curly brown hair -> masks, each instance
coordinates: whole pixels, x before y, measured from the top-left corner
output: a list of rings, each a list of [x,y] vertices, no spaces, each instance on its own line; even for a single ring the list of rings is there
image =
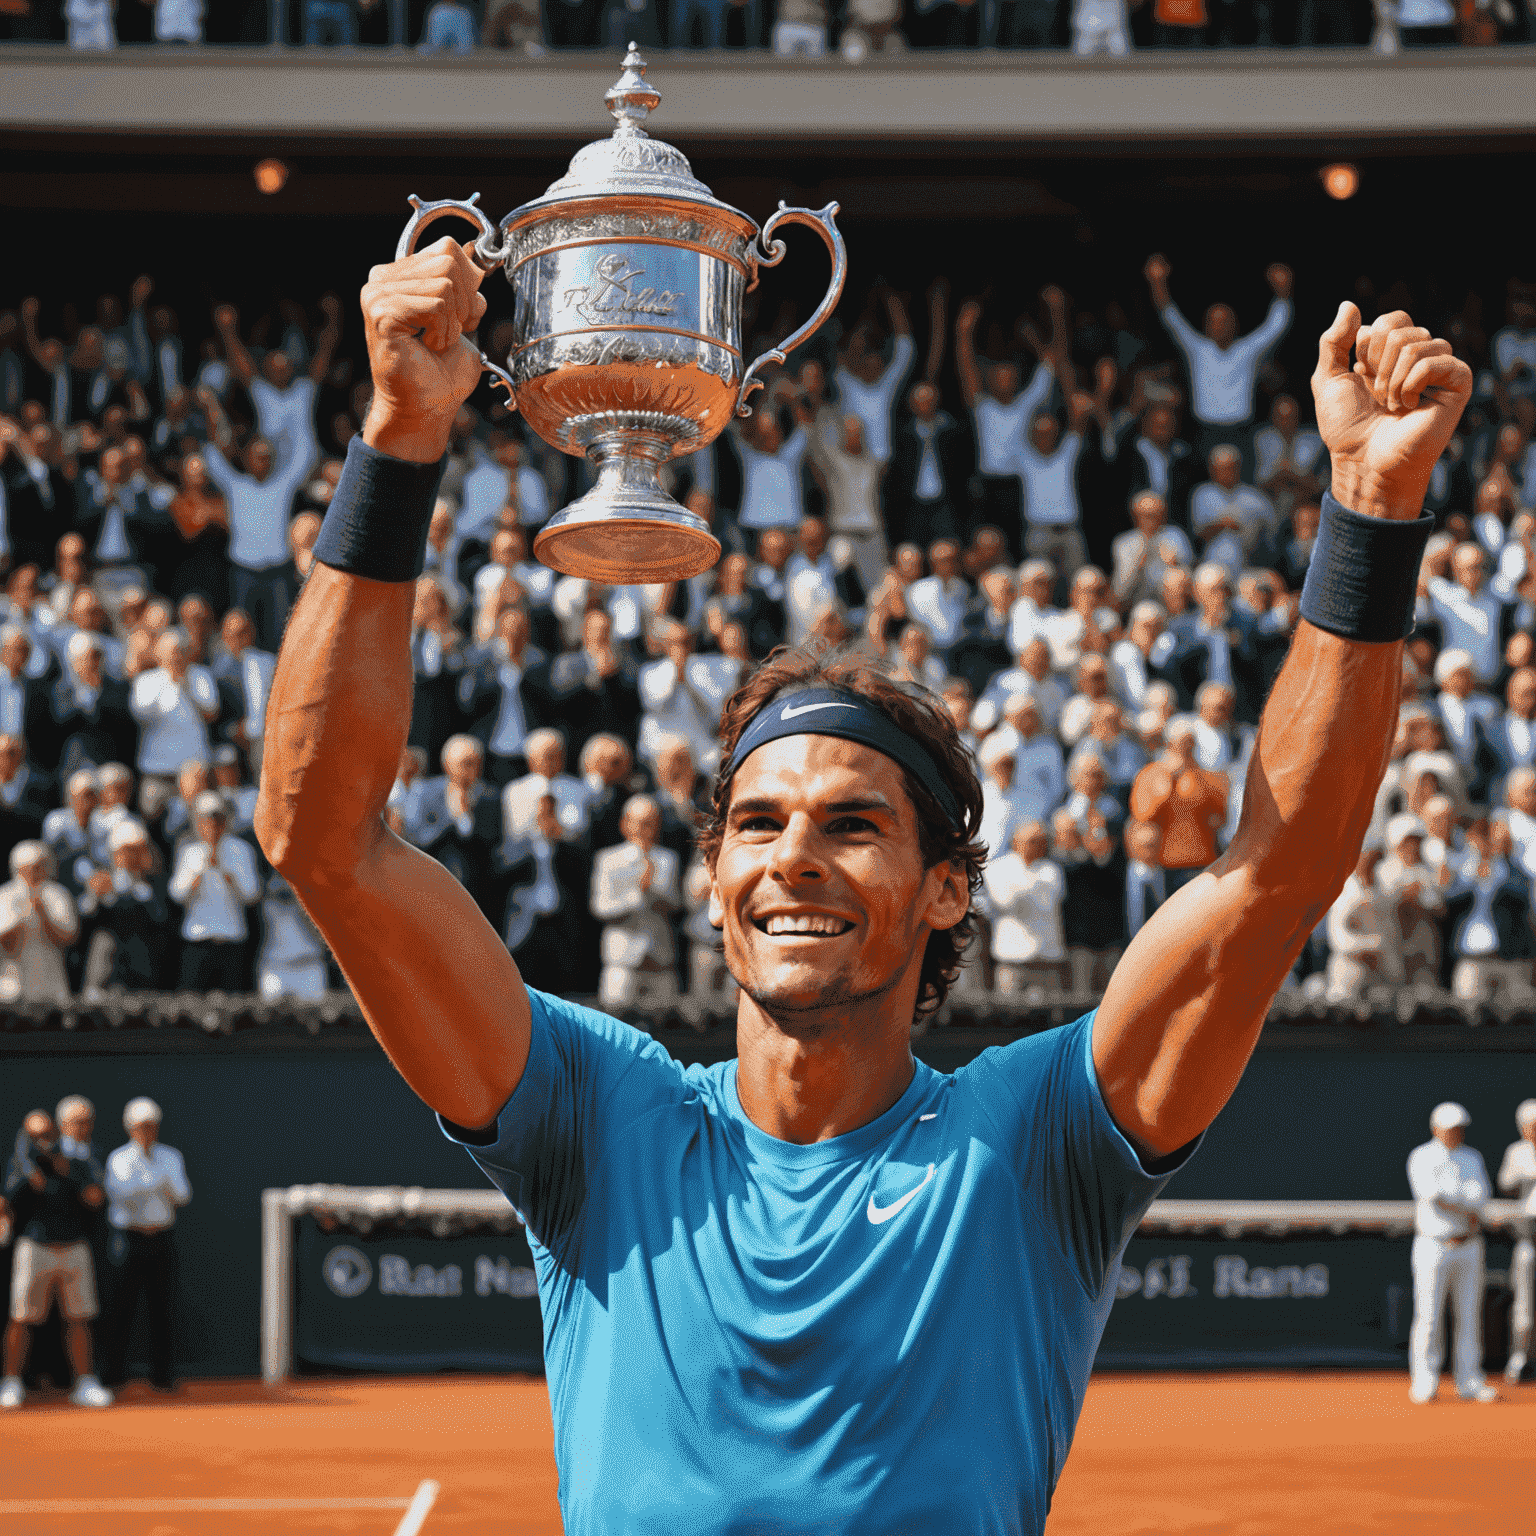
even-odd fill
[[[720,728],[721,768],[713,788],[711,806],[699,825],[696,845],[712,871],[722,843],[730,801],[731,780],[724,775],[741,734],[764,706],[779,694],[817,685],[841,689],[871,701],[929,753],[960,808],[964,827],[957,832],[934,795],[908,769],[902,768],[903,785],[917,813],[920,856],[926,869],[945,862],[964,869],[972,907],[954,928],[931,932],[923,956],[914,1025],[939,1008],[960,973],[966,951],[977,932],[975,904],[988,851],[978,839],[983,806],[981,787],[970,755],[941,701],[926,689],[900,683],[865,652],[812,639],[796,648],[776,650],[734,693],[724,707]]]

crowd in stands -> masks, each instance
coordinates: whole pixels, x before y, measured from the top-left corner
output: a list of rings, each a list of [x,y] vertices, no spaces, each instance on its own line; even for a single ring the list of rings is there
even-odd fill
[[[634,39],[644,48],[767,49],[779,55],[820,57],[833,51],[851,62],[918,49],[1070,49],[1074,54],[1124,56],[1136,50],[1242,46],[1372,46],[1381,53],[1404,47],[1482,46],[1532,40],[1532,0],[1134,0],[766,0],[433,0],[425,6],[401,0],[253,0],[235,8],[206,8],[202,0],[25,0],[10,0],[0,7],[0,25],[16,41],[63,41],[80,50],[111,49],[120,43],[197,44],[207,42],[344,47],[371,42],[430,53],[500,49],[535,58],[552,49],[621,48]]]
[[[974,754],[985,791],[985,927],[959,992],[1092,992],[1149,915],[1218,854],[1235,831],[1261,706],[1286,652],[1329,478],[1328,455],[1275,351],[1294,323],[1290,270],[1269,268],[1270,304],[1246,331],[1224,302],[1186,319],[1166,259],[1144,266],[1153,329],[1137,335],[1121,302],[1091,313],[1052,286],[1021,316],[930,288],[917,330],[902,296],[882,287],[773,375],[756,411],[709,448],[666,467],[671,488],[721,539],[717,568],[678,584],[608,588],[548,571],[530,556],[537,528],[588,484],[588,466],[545,447],[498,403],[460,410],[415,601],[413,719],[386,820],[464,883],[534,986],[623,1008],[730,996],[692,830],[710,792],[721,706],[749,668],[785,641],[858,646],[943,702]],[[45,323],[35,298],[0,317],[0,791],[0,998],[61,998],[179,987],[314,998],[338,981],[322,943],[251,834],[265,708],[278,644],[369,389],[333,298],[313,312],[287,300],[246,326],[230,307],[179,316],[142,277],[128,296],[102,295],[89,322]],[[1379,985],[1450,984],[1464,998],[1531,990],[1536,817],[1536,285],[1510,281],[1502,321],[1484,326],[1479,301],[1429,319],[1475,366],[1478,389],[1429,490],[1437,527],[1423,566],[1418,629],[1406,647],[1401,725],[1361,865],[1305,953],[1295,980],[1343,998]],[[753,354],[786,335],[797,314],[748,316]]]

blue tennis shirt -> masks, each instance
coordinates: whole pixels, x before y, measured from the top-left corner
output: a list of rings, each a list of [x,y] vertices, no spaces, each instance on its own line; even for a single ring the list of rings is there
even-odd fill
[[[683,1069],[652,1038],[601,1014],[532,991],[532,1044],[524,1077],[496,1121],[496,1143],[467,1150],[525,1218],[537,1269],[564,1525],[568,1536],[910,1536],[914,1533],[1040,1533],[1067,1454],[1127,1240],[1173,1169],[1150,1175],[1109,1116],[1091,1062],[1092,1017],[985,1053],[951,1076],[918,1062],[912,1083],[893,1106],[869,1125],[812,1146],[786,1143],[752,1125],[738,1103],[735,1062]]]

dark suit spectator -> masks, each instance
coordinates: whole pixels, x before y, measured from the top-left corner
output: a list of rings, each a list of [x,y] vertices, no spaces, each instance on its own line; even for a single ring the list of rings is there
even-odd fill
[[[1126,461],[1129,477],[1128,493],[1133,496],[1151,490],[1163,498],[1171,525],[1188,529],[1190,495],[1201,477],[1202,466],[1190,444],[1177,436],[1178,413],[1171,403],[1157,402],[1147,407],[1140,419],[1139,429],[1118,455]]]
[[[1112,829],[1098,810],[1090,811],[1085,824],[1079,824],[1069,807],[1063,807],[1053,818],[1053,857],[1062,866],[1065,891],[1062,908],[1063,935],[1072,991],[1079,995],[1102,993],[1123,946],[1125,877],[1125,862]]]
[[[223,652],[209,668],[219,690],[223,723],[220,730],[254,763],[259,763],[267,703],[276,666],[276,656],[257,647],[255,626],[244,611],[235,607],[226,613],[219,629]]]
[[[571,837],[559,823],[553,795],[545,794],[537,802],[533,829],[528,835],[510,838],[504,850],[510,894],[507,904],[504,939],[527,986],[558,995],[590,994],[596,986],[588,902],[592,859],[582,839]]]
[[[58,539],[68,532],[73,520],[73,493],[64,477],[34,453],[30,437],[17,422],[0,416],[0,501],[5,507],[4,527],[0,531],[0,557],[8,556],[13,567],[32,563],[44,568],[51,564]]]
[[[461,679],[459,701],[469,731],[485,748],[485,776],[499,790],[526,770],[524,747],[530,731],[549,722],[552,713],[548,697],[548,672],[542,652],[530,645],[530,623],[526,611],[512,606],[502,613],[493,639],[479,651]]]
[[[91,866],[91,816],[97,807],[99,796],[99,783],[94,770],[81,769],[71,775],[65,784],[65,805],[49,812],[44,819],[41,839],[52,857],[59,881],[78,904]]]
[[[21,736],[14,734],[0,735],[0,860],[8,860],[12,850],[20,841],[40,838],[43,821],[53,803],[53,786],[47,776],[27,762],[27,744]]]
[[[1256,622],[1251,615],[1232,605],[1232,582],[1223,566],[1208,564],[1197,569],[1194,586],[1198,610],[1171,658],[1167,675],[1179,691],[1180,708],[1191,708],[1202,684],[1209,681],[1223,682],[1234,689],[1238,719],[1256,724],[1263,699],[1263,679]]]
[[[1123,607],[1158,598],[1168,570],[1179,567],[1191,568],[1194,563],[1192,546],[1183,529],[1168,527],[1168,505],[1161,493],[1145,489],[1132,497],[1130,507],[1133,528],[1113,539],[1111,587],[1115,597]]]
[[[82,993],[89,997],[104,991],[169,990],[176,980],[171,956],[175,937],[166,879],[157,867],[156,853],[142,824],[129,816],[117,821],[106,838],[110,868],[95,867],[87,877],[79,903],[81,915],[91,925],[92,933],[82,980]]]
[[[908,397],[912,414],[898,425],[893,434],[891,458],[885,481],[886,524],[892,540],[910,540],[926,547],[936,539],[954,539],[964,535],[968,512],[969,445],[967,432],[940,405],[939,390],[925,381],[914,386]]]
[[[76,1380],[70,1400],[80,1406],[107,1407],[114,1399],[93,1374],[90,1321],[99,1314],[93,1261],[89,1242],[90,1228],[105,1199],[100,1164],[70,1158],[60,1149],[57,1127],[45,1110],[28,1113],[5,1176],[4,1197],[16,1234],[9,1321],[5,1334],[3,1376],[0,1380],[0,1409],[18,1409],[26,1396],[21,1378],[33,1328],[45,1321],[55,1295],[65,1321],[66,1343]]]
[[[172,568],[167,589],[169,595],[178,599],[198,593],[220,611],[228,604],[230,587],[228,550],[230,541],[228,502],[211,481],[203,453],[188,453],[179,464],[180,489],[166,507],[175,531]]]
[[[1474,775],[1488,787],[1489,798],[1499,799],[1507,776],[1517,768],[1536,766],[1536,668],[1520,667],[1511,674],[1505,688],[1506,709],[1480,725],[1478,745],[1474,753]]]
[[[77,482],[76,528],[86,542],[94,582],[103,593],[115,594],[132,585],[160,590],[163,570],[173,562],[169,543],[176,533],[168,514],[158,509],[145,486],[135,483],[127,455],[121,447],[112,446],[102,450],[97,470],[87,469]]]
[[[56,751],[48,706],[49,687],[43,679],[28,672],[34,646],[26,632],[17,624],[0,625],[0,733],[24,736],[37,764],[51,769],[56,761]]]
[[[417,581],[411,645],[414,685],[409,742],[426,750],[429,762],[438,761],[448,740],[463,728],[458,689],[468,660],[463,636],[453,624],[444,588],[436,578],[424,576]]]
[[[477,738],[462,734],[452,737],[442,751],[443,776],[429,781],[423,789],[417,843],[444,865],[467,890],[492,924],[500,927],[506,895],[505,867],[502,857],[504,834],[501,795],[482,779],[483,750]]]
[[[1168,893],[1166,878],[1161,862],[1162,834],[1158,826],[1149,823],[1133,821],[1126,823],[1124,837],[1126,859],[1124,902],[1125,923],[1124,940],[1129,943],[1166,899]]]
[[[744,553],[725,556],[720,565],[715,589],[705,606],[704,615],[705,627],[717,644],[725,626],[730,623],[739,624],[745,633],[752,658],[760,660],[782,641],[786,622],[781,582],[777,599],[751,578],[752,562]]]
[[[1499,991],[1528,1004],[1536,994],[1532,984],[1533,961],[1536,957],[1536,936],[1533,932],[1529,882],[1512,869],[1507,857],[1512,850],[1508,824],[1479,818],[1467,828],[1468,853],[1455,882],[1445,891],[1446,919],[1451,936],[1449,948],[1454,959],[1450,990],[1466,1001],[1483,1001]]]
[[[621,820],[623,805],[636,790],[632,751],[621,738],[602,733],[588,739],[581,751],[580,762],[584,785],[588,793],[587,811],[589,843],[594,851],[613,846],[622,841]]]
[[[591,609],[582,617],[582,647],[556,657],[550,666],[550,692],[555,710],[565,724],[569,748],[576,754],[591,736],[599,733],[614,734],[632,744],[636,740],[641,712],[637,667],[622,644],[613,639],[613,620],[604,609]]]

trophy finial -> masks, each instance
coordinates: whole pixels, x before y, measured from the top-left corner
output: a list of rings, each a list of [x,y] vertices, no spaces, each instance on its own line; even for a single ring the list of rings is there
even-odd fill
[[[623,63],[623,73],[617,83],[605,93],[605,100],[617,123],[615,134],[645,136],[644,121],[660,103],[660,92],[643,78],[647,66],[635,42],[631,41]]]

